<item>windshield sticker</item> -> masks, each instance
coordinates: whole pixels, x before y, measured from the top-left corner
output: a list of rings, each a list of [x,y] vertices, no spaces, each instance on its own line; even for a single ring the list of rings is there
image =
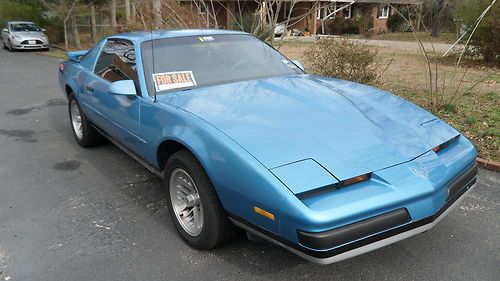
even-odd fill
[[[211,36],[206,36],[202,37],[199,37],[199,39],[201,42],[205,42],[214,41],[215,39]]]
[[[155,85],[156,91],[161,92],[159,91],[163,91],[180,88],[192,87],[197,85],[194,77],[192,71],[174,71],[176,72],[156,73],[153,74],[153,78]]]

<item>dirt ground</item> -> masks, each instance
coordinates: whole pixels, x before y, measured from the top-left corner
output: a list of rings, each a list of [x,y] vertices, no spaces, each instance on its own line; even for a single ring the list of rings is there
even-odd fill
[[[445,62],[437,62],[438,74],[439,98],[445,101],[452,101],[451,105],[439,110],[434,109],[430,106],[428,93],[429,85],[428,68],[423,55],[417,50],[375,47],[369,47],[378,50],[378,61],[381,73],[386,68],[378,80],[370,83],[374,86],[387,90],[424,107],[445,120],[467,136],[476,144],[480,157],[500,162],[500,72],[499,68],[474,65],[458,69],[451,63]],[[285,43],[278,49],[291,59],[297,59],[304,63],[307,71],[314,72],[308,66],[308,62],[304,59],[304,55],[313,43]],[[476,87],[468,91],[471,86],[484,79]],[[453,98],[453,94],[459,86],[460,91]],[[433,72],[436,66],[433,62]]]

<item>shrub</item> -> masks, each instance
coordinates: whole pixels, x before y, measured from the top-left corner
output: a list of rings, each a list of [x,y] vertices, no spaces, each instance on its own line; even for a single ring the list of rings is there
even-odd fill
[[[470,44],[472,47],[468,50],[470,55],[481,55],[486,62],[495,62],[500,63],[500,6],[497,2],[489,11],[489,12],[482,21],[472,37]],[[468,0],[459,5],[455,12],[460,24],[459,28],[463,28],[462,24],[468,26],[470,30],[474,27],[476,19],[491,2],[490,0]]]
[[[274,30],[272,30],[268,24],[266,28],[263,27],[260,22],[260,18],[258,14],[251,12],[245,12],[238,21],[233,23],[233,29],[242,31],[247,32],[264,41],[271,41],[274,36]]]
[[[405,31],[407,26],[406,22],[400,14],[396,13],[390,15],[387,21],[387,25],[388,29],[392,32],[396,32]]]
[[[313,72],[321,75],[326,76],[363,83],[370,82],[377,78],[378,67],[375,63],[375,59],[378,53],[376,50],[372,50],[363,44],[343,39],[339,40],[331,39],[321,39],[306,52],[305,56],[307,63]]]

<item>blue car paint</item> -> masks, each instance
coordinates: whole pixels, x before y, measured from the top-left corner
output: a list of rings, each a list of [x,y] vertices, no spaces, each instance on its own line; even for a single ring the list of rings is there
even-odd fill
[[[130,39],[135,46],[140,95],[134,98],[106,94],[108,83],[92,73],[97,58],[106,40],[102,41],[79,62],[64,62],[65,69],[60,75],[59,80],[62,88],[70,87],[89,119],[145,160],[160,170],[164,168],[158,158],[158,147],[165,141],[176,141],[187,147],[202,164],[213,183],[223,206],[228,212],[297,244],[297,229],[313,232],[324,231],[403,207],[408,209],[413,222],[435,214],[445,204],[446,185],[474,163],[476,152],[472,144],[463,136],[442,151],[435,153],[431,149],[458,135],[457,131],[421,108],[390,94],[365,85],[306,74],[232,83],[160,95],[157,101],[147,91],[142,65],[140,46],[145,40],[183,36],[237,33],[217,30],[189,30],[131,33],[108,37]],[[305,189],[298,186],[291,173],[303,172],[306,177],[318,175],[318,167],[314,163],[322,166],[328,174],[322,174],[318,184],[332,183],[372,171],[371,180],[300,200],[291,191],[303,191],[320,187],[313,184]],[[253,212],[254,205],[275,214],[275,221],[270,220]],[[96,85],[98,96],[92,95],[85,89],[88,84]],[[280,174],[280,167],[289,166],[289,170]],[[294,167],[293,164],[308,161],[307,165]]]

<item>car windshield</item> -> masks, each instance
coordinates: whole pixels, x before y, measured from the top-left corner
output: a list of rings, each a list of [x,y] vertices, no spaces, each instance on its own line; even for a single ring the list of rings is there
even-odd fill
[[[36,25],[32,23],[12,23],[11,26],[11,31],[17,32],[36,31],[41,31],[41,29]]]
[[[159,94],[181,89],[187,89],[232,82],[303,73],[295,64],[267,44],[250,35],[232,35],[191,36],[154,40],[152,49],[151,41],[147,41],[142,44],[142,53],[144,69],[149,93],[153,94],[155,90]]]

